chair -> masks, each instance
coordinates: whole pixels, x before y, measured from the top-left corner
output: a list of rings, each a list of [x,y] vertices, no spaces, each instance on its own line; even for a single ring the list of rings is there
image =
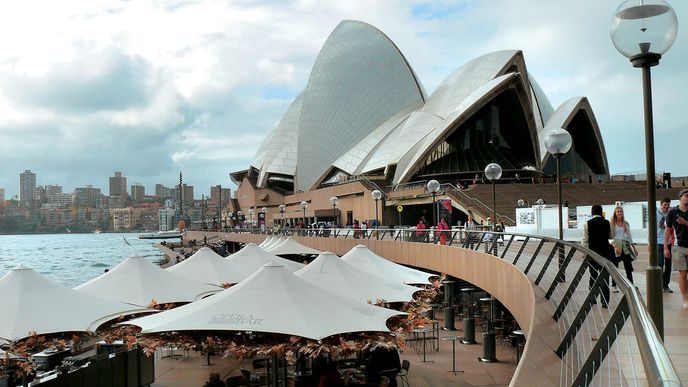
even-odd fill
[[[389,386],[390,379],[388,377],[384,376],[382,376],[380,380],[379,386],[381,387],[385,387]]]
[[[399,375],[401,382],[402,386],[410,387],[410,385],[407,377],[410,366],[410,362],[408,360],[404,359],[402,362],[402,366],[400,371],[398,375]]]
[[[242,386],[257,386],[262,385],[258,382],[253,380],[252,379],[251,371],[243,368],[240,368],[241,376],[241,380]]]
[[[386,379],[386,384],[385,382],[384,386],[387,386],[391,381],[396,379],[396,375],[400,372],[398,368],[394,368],[392,369],[388,369],[380,371],[380,381],[383,386],[382,381]]]

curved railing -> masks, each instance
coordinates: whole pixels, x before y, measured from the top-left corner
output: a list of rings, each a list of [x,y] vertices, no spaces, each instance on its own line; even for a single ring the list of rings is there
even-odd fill
[[[559,337],[552,347],[560,360],[560,386],[620,385],[681,386],[680,380],[637,289],[607,260],[579,244],[541,236],[485,231],[450,230],[442,233],[431,230],[395,229],[364,230],[339,229],[285,229],[279,234],[314,237],[391,240],[413,243],[443,244],[491,254],[514,265],[529,278],[541,296],[551,304],[553,330],[559,330]],[[599,302],[604,286],[609,286],[610,279],[618,285],[619,293],[611,292],[607,309]],[[242,229],[229,231],[260,233],[258,230]],[[539,355],[528,353],[526,345],[525,357]]]

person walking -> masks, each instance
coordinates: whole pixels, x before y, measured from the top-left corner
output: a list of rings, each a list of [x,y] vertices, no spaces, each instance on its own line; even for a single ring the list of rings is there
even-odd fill
[[[664,256],[671,254],[673,267],[679,271],[679,288],[681,292],[683,300],[683,309],[688,311],[688,281],[687,277],[688,271],[688,189],[682,189],[679,194],[679,205],[669,210],[666,219],[666,226],[664,238]],[[676,239],[676,243],[669,252],[670,246],[671,229]]]
[[[657,251],[658,263],[662,270],[662,276],[663,292],[668,293],[673,293],[669,286],[672,268],[671,251],[669,251],[669,255],[664,255],[664,242],[665,232],[667,228],[666,225],[666,217],[669,211],[671,199],[667,197],[665,197],[660,200],[660,206],[657,211]],[[673,232],[671,232],[671,240],[668,241],[668,245],[671,247],[673,238]]]
[[[610,223],[603,216],[602,205],[597,204],[592,206],[591,212],[592,218],[584,224],[583,246],[595,252],[609,261],[611,247],[608,240],[611,228]],[[591,288],[602,271],[602,265],[594,260],[590,260],[589,268],[589,288]],[[603,308],[607,308],[609,300],[609,276],[605,273],[601,287],[601,303]]]
[[[633,269],[632,262],[637,257],[638,253],[632,238],[630,227],[629,223],[625,221],[623,207],[616,207],[610,223],[611,223],[611,228],[609,237],[614,240],[612,243],[617,260],[616,264],[617,268],[619,261],[623,263],[627,279],[633,284]]]
[[[465,236],[464,241],[463,247],[466,248],[473,249],[475,244],[476,238],[476,223],[472,216],[469,215],[465,225],[464,230],[467,231]]]
[[[416,233],[415,231],[416,237],[416,241],[421,243],[424,239],[426,234],[424,230],[426,230],[426,226],[423,218],[422,217],[416,227]]]
[[[446,245],[446,240],[449,233],[449,226],[444,217],[442,217],[439,222],[437,228],[439,231],[439,239],[440,245]]]

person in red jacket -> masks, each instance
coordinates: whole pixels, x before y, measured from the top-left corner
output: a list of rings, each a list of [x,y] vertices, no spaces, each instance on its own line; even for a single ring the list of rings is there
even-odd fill
[[[445,245],[446,243],[447,237],[449,233],[449,226],[444,217],[442,217],[437,227],[439,231],[439,241],[441,245]]]

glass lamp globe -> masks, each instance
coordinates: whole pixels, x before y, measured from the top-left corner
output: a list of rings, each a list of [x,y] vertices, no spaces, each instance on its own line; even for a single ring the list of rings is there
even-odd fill
[[[630,59],[642,54],[651,54],[662,55],[671,47],[676,37],[678,24],[676,15],[672,7],[664,0],[626,0],[618,8],[613,18],[610,33],[613,44],[620,53]]]
[[[545,147],[549,153],[555,156],[561,156],[569,151],[572,145],[572,139],[569,133],[565,130],[561,128],[551,130],[546,136],[545,141]]]
[[[371,194],[373,199],[376,200],[376,201],[381,199],[382,195],[381,191],[376,189],[377,190],[372,191],[372,193]]]
[[[517,204],[519,207],[523,207],[525,203],[523,199],[519,199],[517,202]]]
[[[284,204],[280,204],[279,207],[280,212],[284,212],[286,207]]]
[[[486,166],[486,167],[484,171],[485,175],[489,180],[494,181],[492,180],[497,180],[501,177],[502,173],[502,169],[500,165],[496,163],[491,163]]]
[[[266,207],[262,207],[261,212],[266,213],[268,209]]]
[[[243,214],[243,212],[242,211],[238,211],[237,214],[238,216],[242,216]]]
[[[439,191],[440,187],[440,183],[436,180],[430,180],[427,184],[427,190],[432,193],[436,193]]]
[[[304,209],[306,209],[308,206],[308,202],[304,201],[303,200],[300,204],[300,206]]]
[[[331,205],[336,206],[338,202],[338,198],[335,196],[334,196],[329,199]]]

